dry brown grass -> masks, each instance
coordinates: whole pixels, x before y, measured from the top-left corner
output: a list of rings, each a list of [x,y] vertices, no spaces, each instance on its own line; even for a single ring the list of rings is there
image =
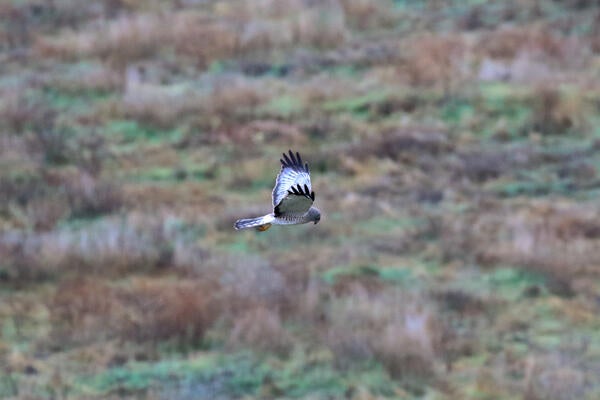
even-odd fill
[[[188,58],[197,64],[200,68],[204,68],[214,61],[246,52],[299,44],[321,47],[329,47],[337,45],[347,37],[343,9],[334,1],[309,6],[300,8],[298,13],[292,1],[289,8],[279,6],[274,8],[282,10],[289,18],[278,21],[269,18],[269,13],[261,14],[256,7],[242,8],[242,10],[216,6],[218,12],[231,18],[216,19],[200,11],[189,10],[167,13],[125,15],[111,20],[103,20],[100,25],[80,30],[64,31],[54,37],[37,36],[34,50],[39,57],[57,57],[67,59],[90,57],[99,57],[121,68],[134,61],[150,57],[171,48],[180,56]]]
[[[594,221],[598,221],[598,210],[588,206],[584,207],[566,203],[550,204],[546,202],[536,202],[529,205],[522,205],[517,208],[502,208],[476,214],[446,224],[442,237],[445,246],[453,252],[460,251],[464,256],[473,257],[484,265],[514,265],[542,273],[550,279],[550,284],[557,283],[561,292],[572,293],[572,285],[581,280],[600,277],[600,226]]]
[[[13,88],[1,91],[2,96],[2,100],[0,104],[0,124],[3,134],[20,134],[43,127],[51,116],[51,111],[45,104],[27,98],[26,93],[27,88]]]
[[[14,49],[24,45],[29,39],[29,31],[26,29],[24,12],[12,5],[6,4],[2,4],[0,7],[0,17],[4,20],[13,20],[12,24],[6,26],[3,24],[0,28],[0,43],[2,43],[3,50]],[[20,29],[14,29],[16,28],[22,28]]]
[[[466,59],[468,47],[465,41],[461,36],[453,35],[442,36],[431,34],[426,34],[409,39],[407,45],[407,53],[404,60],[398,66],[398,70],[401,77],[412,85],[435,87],[440,88],[447,92],[455,85],[461,82],[469,71],[469,67]]]
[[[180,55],[192,58],[197,64],[201,68],[209,65],[213,61],[229,57],[241,49],[240,43],[239,30],[236,25],[215,21],[207,18],[200,14],[196,14],[189,12],[174,16],[171,22],[173,27],[172,38],[174,48]]]
[[[39,37],[34,45],[36,53],[42,57],[58,57],[69,59],[84,57],[93,57],[97,56],[117,58],[119,54],[125,56],[127,60],[133,60],[151,54],[156,50],[154,44],[166,36],[165,29],[154,29],[161,27],[156,19],[145,15],[138,16],[133,17],[125,17],[109,22],[104,22],[104,26],[91,32],[64,31],[57,37]]]
[[[99,64],[96,66],[87,66],[80,71],[76,71],[76,73],[65,74],[64,76],[59,76],[51,80],[48,85],[62,92],[76,94],[88,91],[108,93],[121,90],[124,86],[124,75],[120,71],[105,64]]]
[[[545,25],[530,25],[526,27],[504,27],[482,34],[473,47],[473,53],[481,63],[482,70],[479,75],[489,77],[496,75],[503,79],[523,83],[529,85],[537,83],[542,84],[561,82],[585,84],[579,71],[591,67],[593,48],[593,41],[574,35],[568,36],[557,33],[557,30]]]
[[[216,140],[222,136],[227,137],[227,130],[237,125],[239,120],[245,121],[256,109],[269,100],[273,94],[267,82],[256,80],[246,79],[240,76],[229,76],[211,82],[211,88],[203,92],[176,85],[167,85],[145,81],[140,68],[135,65],[127,69],[126,85],[122,100],[112,109],[112,114],[118,117],[133,118],[147,124],[152,124],[162,127],[169,127],[181,125],[183,121],[189,121],[194,132],[213,131],[211,135],[203,140]]]
[[[37,167],[31,171],[25,169],[18,174],[0,177],[0,198],[3,202],[3,207],[14,222],[21,226],[26,226],[37,231],[46,231],[54,228],[59,220],[69,217],[91,217],[116,211],[120,209],[123,204],[123,199],[120,188],[111,181],[93,176],[76,168],[65,168],[61,170],[44,169]],[[90,160],[90,167],[96,165]]]
[[[29,152],[26,139],[25,138],[12,135],[4,135],[0,134],[0,157],[8,166],[9,162],[13,167],[11,169],[14,174],[23,173],[29,173],[33,174],[36,169],[38,164],[36,159]],[[0,179],[0,185],[4,185],[7,179],[10,181],[9,177],[4,174],[0,174],[1,178]],[[1,190],[0,195],[4,199],[11,197]]]
[[[519,168],[526,168],[539,162],[540,156],[531,148],[527,146],[521,146],[506,150],[491,151],[483,149],[478,149],[475,151],[463,152],[460,155],[460,163],[454,164],[455,175],[467,177],[470,181],[481,183],[491,179],[495,179]]]
[[[52,337],[63,346],[67,338],[76,343],[83,343],[116,338],[137,342],[168,340],[173,340],[181,345],[198,344],[202,339],[206,331],[218,317],[219,313],[215,302],[218,286],[213,282],[187,280],[187,282],[145,278],[135,280],[128,287],[114,287],[96,280],[80,279],[65,282],[57,288],[54,297],[48,305],[53,328]]]
[[[220,279],[227,301],[227,313],[233,318],[238,318],[249,310],[257,307],[264,306],[270,309],[275,309],[280,305],[286,294],[286,282],[282,273],[276,270],[268,260],[256,255],[238,256],[216,253],[201,267],[200,275],[207,270],[220,270]]]
[[[123,218],[112,218],[93,223],[85,229],[64,229],[45,232],[25,232],[9,231],[0,236],[0,252],[7,264],[9,278],[19,282],[32,282],[49,277],[97,274],[105,276],[117,276],[129,273],[147,271],[172,266],[175,255],[174,250],[183,247],[175,239],[176,231],[169,227],[169,219],[151,218],[133,214]]]
[[[345,14],[348,23],[352,26],[362,30],[368,29],[379,28],[390,26],[397,21],[393,8],[392,2],[383,1],[355,0],[342,0],[340,2]]]
[[[448,138],[448,133],[443,129],[432,126],[406,126],[383,133],[377,139],[365,140],[365,143],[356,146],[349,152],[355,157],[359,159],[364,159],[367,157],[387,157],[399,161],[403,161],[407,163],[415,162],[418,158],[422,158],[426,155],[438,156],[453,150],[454,146]]]
[[[590,47],[593,53],[598,54],[600,54],[600,13],[597,13],[594,19],[594,22],[592,30],[590,33],[590,38],[589,36],[590,43]]]
[[[235,115],[235,113],[257,107],[269,99],[272,94],[267,81],[263,81],[259,80],[255,81],[239,77],[231,77],[215,82],[211,91],[207,98],[204,99],[206,111],[212,115],[216,115],[225,118]]]
[[[235,320],[235,321],[228,340],[228,345],[235,348],[243,347],[250,348],[256,351],[265,352],[274,352],[280,354],[286,354],[291,350],[293,342],[290,335],[283,326],[281,318],[278,313],[263,307],[259,307],[245,313]]]
[[[123,203],[123,198],[119,187],[109,180],[94,177],[88,173],[82,172],[64,181],[63,186],[70,209],[70,215],[75,218],[80,217],[86,217],[115,212],[119,210]]]
[[[288,146],[297,147],[307,144],[307,140],[301,128],[295,124],[276,121],[277,120],[255,120],[242,126],[237,130],[232,130],[231,134],[231,138],[237,143],[251,142],[256,143],[275,143],[280,142]]]
[[[127,75],[127,79],[126,88],[120,103],[113,108],[112,113],[117,117],[128,118],[132,118],[147,124],[151,124],[164,128],[171,127],[179,123],[181,119],[185,114],[199,111],[199,98],[197,94],[179,87],[149,83],[137,82],[136,79],[131,77],[135,73],[129,69]]]
[[[435,377],[438,361],[442,332],[438,329],[435,315],[422,300],[411,300],[391,290],[370,295],[358,289],[353,295],[338,300],[333,303],[327,317],[330,324],[328,330],[327,341],[339,364],[343,366],[353,361],[375,358],[384,364],[392,376],[398,379],[410,379],[429,380]]]
[[[344,10],[338,1],[334,0],[308,3],[298,0],[275,1],[271,0],[261,0],[254,2],[243,2],[231,8],[226,5],[217,5],[217,10],[223,15],[234,19],[240,23],[239,38],[240,47],[242,51],[252,51],[285,48],[296,44],[325,48],[333,47],[342,43],[349,37]]]
[[[478,45],[478,50],[489,57],[500,59],[513,59],[522,51],[527,50],[535,52],[540,56],[548,57],[549,59],[558,60],[562,58],[565,47],[565,43],[564,39],[558,37],[552,32],[545,27],[541,26],[540,27],[526,28],[520,27],[502,28],[482,36]]]
[[[116,305],[112,290],[105,282],[94,280],[76,279],[78,280],[67,281],[57,288],[55,296],[49,304],[50,317],[53,322],[54,331],[57,338],[61,338],[65,335],[69,335],[77,341],[86,342],[108,334],[114,328],[109,324],[111,313],[117,314]]]
[[[24,172],[22,173],[26,176],[16,179],[4,176],[0,178],[0,199],[2,203],[1,207],[2,211],[5,216],[4,221],[6,225],[22,229],[27,227],[37,229],[50,229],[59,218],[63,215],[67,215],[68,211],[64,201],[64,197],[54,193],[50,193],[46,190],[39,190],[38,187],[40,181],[39,177],[33,175],[28,175]]]
[[[531,123],[534,130],[543,134],[567,134],[573,132],[583,132],[588,126],[589,106],[581,94],[574,92],[568,93],[557,88],[548,85],[544,85],[537,88],[532,94],[533,113]]]
[[[590,399],[594,396],[589,390],[589,380],[594,378],[579,365],[576,354],[567,355],[565,354],[549,354],[541,356],[532,356],[527,359],[525,371],[525,383],[524,400],[540,400],[544,399],[553,400],[582,399]]]
[[[502,28],[483,34],[475,46],[474,51],[481,56],[502,60],[514,60],[526,56],[532,60],[545,64],[551,69],[562,68],[580,69],[589,61],[590,47],[591,43],[583,39],[575,37],[567,37],[557,33],[550,27],[543,25],[532,25],[527,27],[518,27]]]
[[[20,218],[20,224],[38,231],[48,231],[54,228],[59,221],[69,216],[72,210],[65,198],[62,194],[56,192],[52,192],[41,196],[37,196],[28,201],[24,207],[24,214]]]
[[[348,38],[349,34],[346,28],[345,17],[343,11],[340,6],[336,1],[326,1],[328,2],[315,3],[314,7],[305,8],[302,12],[297,15],[293,29],[296,42],[303,45],[309,45],[324,48],[337,46]]]

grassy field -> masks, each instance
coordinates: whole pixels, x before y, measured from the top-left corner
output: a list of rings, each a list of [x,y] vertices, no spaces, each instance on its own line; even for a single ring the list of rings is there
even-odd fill
[[[458,399],[591,400],[600,398],[600,10],[595,1],[571,0],[440,1],[296,0],[219,1],[98,0],[8,0],[0,3],[0,398],[17,399],[387,399]],[[232,230],[235,219],[269,213],[270,195],[282,151],[298,150],[310,164],[317,205],[324,214],[318,226],[274,227],[265,233]]]

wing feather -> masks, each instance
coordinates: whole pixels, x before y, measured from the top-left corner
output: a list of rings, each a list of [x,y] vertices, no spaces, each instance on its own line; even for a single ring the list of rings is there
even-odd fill
[[[282,165],[276,181],[272,196],[273,200],[274,214],[278,216],[289,214],[303,214],[311,207],[315,197],[313,190],[312,192],[308,163],[304,163],[299,153],[293,153],[290,149],[288,154],[283,153],[283,157],[280,161]]]

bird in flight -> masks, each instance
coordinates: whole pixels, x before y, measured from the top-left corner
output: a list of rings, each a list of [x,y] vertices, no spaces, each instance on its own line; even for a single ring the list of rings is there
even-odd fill
[[[275,186],[272,193],[273,212],[260,217],[236,220],[234,226],[236,230],[251,228],[255,228],[260,231],[265,231],[273,225],[294,225],[312,222],[316,225],[320,220],[320,211],[312,205],[315,199],[315,194],[312,190],[308,163],[303,163],[299,152],[294,153],[290,150],[289,155],[284,153],[281,161],[281,169],[276,179]]]

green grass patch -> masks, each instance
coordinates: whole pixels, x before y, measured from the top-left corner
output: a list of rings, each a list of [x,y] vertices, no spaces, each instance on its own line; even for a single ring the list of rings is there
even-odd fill
[[[490,274],[483,276],[484,281],[492,292],[504,298],[514,300],[518,299],[526,288],[535,285],[544,285],[546,281],[545,277],[541,274],[530,271],[512,267],[503,267],[494,269]]]
[[[283,96],[276,97],[270,100],[267,104],[260,108],[260,111],[270,115],[280,116],[287,118],[299,114],[304,111],[305,107],[302,101],[298,98],[292,95],[281,95]]]
[[[104,129],[105,134],[121,137],[126,142],[131,142],[135,143],[141,140],[151,143],[175,143],[181,140],[183,136],[183,131],[178,128],[174,128],[165,130],[155,126],[146,125],[142,124],[135,120],[111,120]]]
[[[370,109],[376,105],[389,99],[391,94],[389,91],[381,90],[377,90],[362,95],[327,101],[322,106],[325,111],[332,112],[349,112],[359,116],[365,117],[368,116]]]
[[[80,392],[95,395],[109,394],[118,391],[139,391],[171,382],[205,375],[217,363],[217,357],[211,353],[186,360],[165,360],[154,363],[147,363],[135,362],[122,367],[111,368],[104,372],[96,375],[80,376],[75,381],[75,386]]]
[[[489,189],[498,196],[507,198],[520,196],[537,197],[555,194],[568,195],[572,193],[572,185],[570,182],[561,180],[552,180],[547,182],[531,181],[520,181],[496,182],[489,185]]]
[[[530,124],[532,111],[525,96],[527,92],[522,89],[502,83],[503,84],[482,84],[472,93],[466,93],[461,97],[454,97],[445,102],[440,110],[440,117],[450,128],[465,130],[473,130],[479,136],[483,138],[491,138],[496,134],[502,132],[513,140],[525,139],[528,128]]]
[[[126,180],[134,182],[146,182],[169,183],[175,183],[186,178],[176,168],[166,167],[152,167],[150,168],[145,168],[140,170],[128,171],[125,177]]]
[[[90,110],[95,103],[105,100],[111,97],[112,93],[106,91],[96,90],[87,90],[74,92],[61,90],[51,87],[45,87],[41,94],[42,100],[52,108],[66,112],[70,114],[81,114]]]
[[[427,220],[423,218],[397,218],[376,217],[363,221],[357,225],[357,230],[369,235],[396,232],[419,227],[427,223]]]
[[[334,284],[340,279],[347,277],[357,278],[366,277],[374,277],[387,282],[407,287],[411,287],[418,283],[418,279],[410,268],[400,267],[386,267],[366,265],[361,265],[359,266],[340,266],[332,268],[324,272],[320,277],[328,284]]]
[[[312,360],[297,351],[291,358],[284,360],[276,358],[257,357],[251,353],[240,353],[222,356],[211,353],[200,354],[186,359],[165,360],[153,363],[134,362],[121,367],[111,368],[99,374],[78,376],[75,380],[75,392],[92,396],[105,396],[117,393],[141,394],[151,389],[158,389],[167,396],[177,396],[190,391],[201,398],[205,396],[223,396],[235,398],[246,396],[269,396],[277,393],[279,397],[298,398],[309,396],[320,398],[330,397],[339,398],[351,387],[361,386],[369,388],[372,393],[388,397],[394,395],[397,384],[388,377],[384,369],[379,364],[370,364],[345,372],[335,369],[329,360]]]
[[[447,123],[451,125],[462,125],[463,121],[473,117],[475,113],[474,105],[469,100],[465,99],[454,99],[456,100],[449,101],[445,104],[441,111],[441,116],[443,120]]]

